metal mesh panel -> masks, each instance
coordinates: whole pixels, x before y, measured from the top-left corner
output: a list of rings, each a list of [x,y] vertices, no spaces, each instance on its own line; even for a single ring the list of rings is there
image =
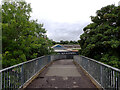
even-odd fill
[[[11,67],[6,68],[2,70],[0,70],[1,77],[2,79],[1,78],[2,82],[2,89],[10,88],[13,89],[11,88],[17,89],[23,86],[25,83],[26,82],[38,72],[46,65],[51,62],[50,56],[45,56],[41,57],[25,62],[22,63]]]
[[[118,90],[120,89],[120,70],[116,68],[110,66],[97,61],[83,56],[74,56],[74,61],[75,61],[81,66],[95,79],[103,88],[107,90],[111,89]]]

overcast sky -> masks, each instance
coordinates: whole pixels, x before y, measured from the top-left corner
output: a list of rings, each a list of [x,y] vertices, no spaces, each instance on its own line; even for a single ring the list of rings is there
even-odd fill
[[[118,3],[120,0],[25,0],[29,3],[31,3],[32,10],[33,12],[31,14],[31,19],[38,19],[38,20],[39,23],[43,23],[45,28],[46,28],[47,32],[47,36],[51,39],[56,40],[54,41],[67,40],[79,40],[80,35],[83,33],[82,29],[87,25],[90,23],[91,23],[90,16],[95,16],[96,9],[97,10],[98,10],[102,7],[113,4],[118,5]]]

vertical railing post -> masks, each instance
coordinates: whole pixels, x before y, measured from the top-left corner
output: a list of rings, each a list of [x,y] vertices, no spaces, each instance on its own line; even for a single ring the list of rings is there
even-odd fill
[[[0,72],[0,90],[2,90],[2,72]]]
[[[24,83],[24,72],[23,65],[22,63],[21,70],[21,85],[25,84]]]
[[[120,89],[120,73],[118,73],[118,89]]]
[[[8,83],[9,81],[8,86],[9,88],[11,83],[10,76],[10,70],[9,72],[8,79],[9,80]]]
[[[102,86],[103,84],[102,78],[103,80],[102,75],[103,75],[102,72],[102,64],[100,67],[100,81]]]

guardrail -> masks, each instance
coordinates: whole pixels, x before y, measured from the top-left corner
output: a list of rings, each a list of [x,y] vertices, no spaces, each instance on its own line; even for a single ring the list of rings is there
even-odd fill
[[[35,75],[43,68],[52,61],[55,60],[64,59],[71,58],[72,60],[73,56],[74,55],[70,56],[72,55],[50,55],[48,56],[44,56],[40,57],[24,62],[10,67],[0,70],[0,90],[3,89],[7,89],[5,88],[10,89],[14,89],[12,88],[16,89],[20,88],[27,82]]]
[[[7,68],[0,70],[2,84],[1,85],[1,89],[7,89],[5,88],[9,89],[11,88],[11,89],[15,88],[13,89],[21,88],[25,83],[26,82],[28,81],[37,73],[46,65],[51,62],[50,56],[44,56],[34,59],[32,59],[32,60],[21,63]]]
[[[98,83],[99,84],[105,89],[108,90],[106,89],[110,90],[111,89],[116,90],[120,90],[120,70],[116,68],[110,66],[97,61],[93,59],[88,58],[83,56],[74,56],[74,60],[81,66],[82,66],[83,69],[88,72],[88,74],[94,78]]]
[[[16,89],[20,88],[35,75],[43,68],[52,61],[54,60],[65,59],[73,59],[73,55],[51,55],[47,56],[43,56],[35,59],[30,60],[26,62],[21,63],[7,68],[0,70],[0,84],[1,88],[0,89],[4,89],[9,88],[13,89],[17,88]],[[110,66],[97,61],[83,56],[74,56],[74,60],[88,72],[102,87],[106,89],[114,88],[116,90],[120,89],[120,70],[112,67]]]

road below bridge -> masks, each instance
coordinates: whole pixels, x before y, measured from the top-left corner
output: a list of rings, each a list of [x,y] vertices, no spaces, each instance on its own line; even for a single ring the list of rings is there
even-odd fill
[[[59,60],[55,61],[50,65],[48,66],[50,67],[45,68],[45,70],[40,73],[37,78],[34,79],[26,88],[26,89],[33,88],[88,88],[90,89],[91,87],[91,90],[93,89],[98,90],[96,87],[83,71],[81,68],[74,64],[72,59],[65,59],[63,60]]]

